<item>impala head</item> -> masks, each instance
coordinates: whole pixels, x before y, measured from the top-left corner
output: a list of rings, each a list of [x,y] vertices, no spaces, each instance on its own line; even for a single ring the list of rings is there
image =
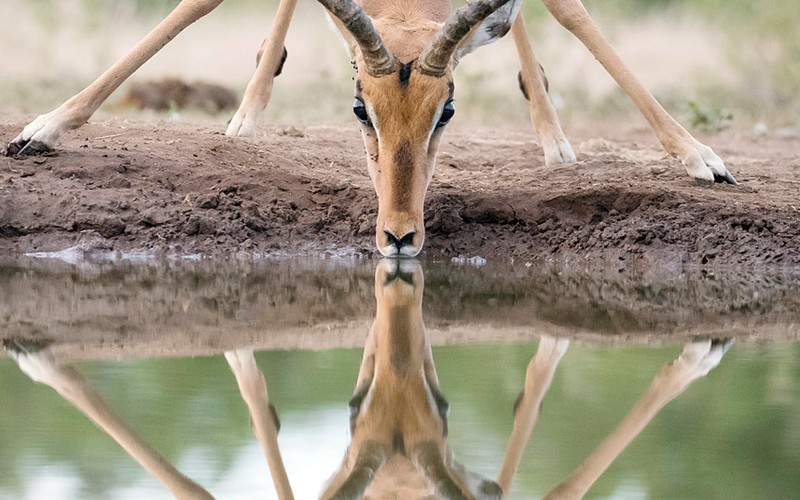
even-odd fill
[[[357,72],[353,111],[361,126],[367,157],[368,167],[379,201],[376,234],[377,247],[384,256],[416,256],[422,248],[425,230],[423,209],[426,192],[433,173],[438,147],[443,130],[456,111],[453,101],[454,86],[452,73],[460,58],[480,46],[500,38],[507,32],[518,12],[521,0],[476,0],[458,10],[448,20],[445,5],[426,5],[422,2],[379,2],[366,0],[362,2],[373,19],[352,1],[319,0],[330,12],[348,44]]]
[[[383,259],[376,270],[375,279],[376,315],[368,336],[354,394],[350,402],[351,420],[351,443],[340,468],[330,482],[322,498],[479,498],[498,498],[500,491],[497,484],[470,473],[453,460],[446,443],[448,403],[440,391],[429,340],[422,317],[422,303],[424,280],[421,265],[413,259]]]

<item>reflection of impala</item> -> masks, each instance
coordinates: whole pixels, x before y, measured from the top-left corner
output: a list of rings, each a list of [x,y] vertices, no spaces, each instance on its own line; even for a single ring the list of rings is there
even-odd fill
[[[523,93],[529,100],[533,127],[540,138],[547,164],[575,162],[575,157],[546,94],[546,82],[537,64],[521,17],[516,17],[522,0],[475,0],[449,16],[449,1],[319,0],[328,10],[345,39],[357,71],[354,112],[361,124],[369,171],[379,199],[376,237],[378,249],[385,255],[417,255],[424,241],[423,206],[443,129],[453,115],[453,71],[462,56],[505,35],[513,27],[513,35],[521,65],[520,80]],[[630,71],[594,24],[579,0],[543,0],[550,13],[588,48],[635,103],[656,134],[665,150],[680,160],[691,177],[701,181],[736,183],[720,158],[708,147],[697,141],[666,112]],[[145,39],[91,85],[55,110],[35,119],[8,145],[7,154],[31,154],[52,148],[62,133],[83,125],[100,105],[133,72],[187,26],[217,7],[223,0],[183,0]],[[273,77],[280,72],[284,55],[283,43],[297,0],[281,0],[271,35],[264,44],[256,73],[247,87],[242,104],[227,129],[228,136],[254,136],[258,118],[270,99]]]
[[[419,263],[403,260],[384,260],[378,266],[375,277],[376,315],[367,339],[354,395],[350,401],[351,421],[351,443],[339,470],[327,486],[322,498],[359,498],[363,495],[372,498],[424,498],[430,494],[445,498],[492,498],[501,496],[501,490],[495,482],[482,479],[468,472],[454,460],[446,445],[448,403],[440,391],[429,340],[422,318],[423,273]]]
[[[440,391],[429,339],[422,319],[423,272],[418,262],[405,260],[381,261],[375,274],[376,317],[367,339],[355,389],[351,402],[351,442],[340,467],[325,488],[322,498],[477,498],[497,498],[508,492],[560,359],[567,350],[568,340],[542,336],[536,354],[528,365],[523,390],[514,408],[514,425],[496,482],[478,477],[455,461],[446,443],[448,403]],[[663,406],[680,394],[692,382],[706,374],[719,363],[728,344],[709,341],[689,342],[676,360],[662,369],[622,422],[567,479],[549,493],[548,498],[578,498],[584,495],[599,477]],[[133,457],[175,495],[182,498],[203,498],[211,495],[174,468],[107,407],[104,401],[72,367],[59,365],[48,349],[30,350],[23,345],[11,343],[8,349],[23,371],[34,380],[49,385],[116,440]],[[244,349],[225,353],[251,417],[254,432],[264,451],[279,498],[293,498],[277,442],[278,422],[276,414],[269,401],[266,383],[251,350]]]
[[[496,482],[480,478],[453,460],[446,443],[448,405],[440,390],[427,333],[422,318],[423,273],[418,263],[401,260],[385,260],[378,266],[375,279],[376,317],[367,339],[354,395],[351,401],[351,443],[339,470],[326,488],[323,498],[427,498],[431,495],[441,498],[496,498],[509,491],[511,482],[536,422],[543,398],[549,387],[558,364],[568,346],[568,340],[542,336],[537,353],[528,365],[524,386],[514,410],[514,426]],[[580,498],[603,472],[664,405],[676,397],[694,380],[706,374],[718,364],[728,344],[703,341],[687,344],[679,358],[662,369],[625,419],[568,479],[547,495],[552,498]]]

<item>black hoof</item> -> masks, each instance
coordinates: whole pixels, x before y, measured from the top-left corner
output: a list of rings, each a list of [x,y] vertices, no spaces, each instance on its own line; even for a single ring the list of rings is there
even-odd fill
[[[720,183],[727,183],[733,185],[738,185],[738,183],[734,177],[730,173],[726,171],[724,175],[714,174],[714,181]]]
[[[49,344],[49,342],[44,340],[16,339],[11,338],[13,339],[4,339],[2,342],[4,348],[8,351],[15,353],[23,353],[30,354],[45,349]]]
[[[16,156],[19,152],[21,150],[21,146],[14,142],[10,142],[6,147],[4,152],[4,156],[11,157]]]
[[[15,156],[30,156],[43,155],[53,151],[54,150],[47,145],[39,141],[29,140],[19,143],[15,142],[9,143],[6,149],[5,155],[10,157]]]
[[[711,340],[712,347],[722,346],[721,347],[723,354],[727,352],[730,348],[734,342],[734,338],[727,338],[723,339],[715,338]]]

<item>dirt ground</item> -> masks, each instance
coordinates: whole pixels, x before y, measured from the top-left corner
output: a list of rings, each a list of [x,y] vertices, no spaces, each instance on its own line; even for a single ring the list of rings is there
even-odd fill
[[[102,118],[64,136],[53,156],[18,158],[0,157],[0,252],[11,254],[60,250],[79,243],[89,249],[228,256],[242,252],[247,255],[373,255],[377,200],[368,176],[357,126],[265,127],[258,139],[234,139],[223,136],[224,124],[177,122],[151,118],[134,119]],[[731,133],[701,138],[719,153],[741,185],[696,186],[676,160],[665,156],[648,130],[617,132],[602,130],[567,131],[580,159],[576,165],[545,168],[541,149],[528,129],[502,130],[457,126],[447,130],[426,204],[426,242],[422,255],[439,259],[460,256],[519,262],[546,260],[622,265],[683,265],[791,268],[800,264],[800,137],[763,137]],[[0,116],[0,138],[4,144],[18,133],[32,116]]]

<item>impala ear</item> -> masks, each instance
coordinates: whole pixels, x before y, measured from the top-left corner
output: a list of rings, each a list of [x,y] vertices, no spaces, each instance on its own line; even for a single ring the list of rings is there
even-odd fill
[[[480,24],[473,28],[469,34],[461,41],[454,55],[454,63],[457,64],[460,58],[470,53],[479,47],[492,43],[501,38],[510,30],[512,25],[518,14],[523,0],[511,0],[484,19]]]

